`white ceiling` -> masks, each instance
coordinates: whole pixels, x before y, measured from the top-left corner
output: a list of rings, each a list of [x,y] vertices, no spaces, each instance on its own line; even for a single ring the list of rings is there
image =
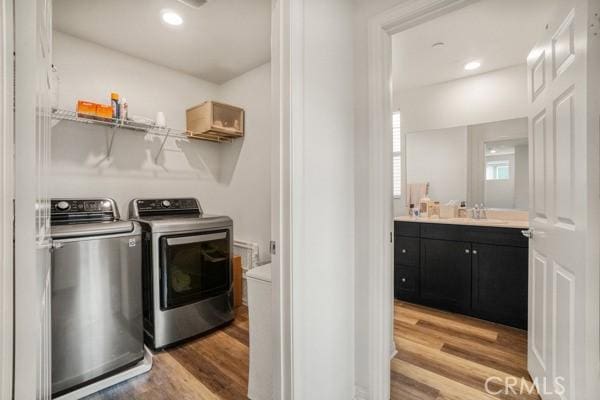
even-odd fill
[[[211,0],[197,10],[174,0],[54,0],[53,13],[54,28],[60,31],[151,62],[184,72],[214,83],[222,83],[269,61],[270,57],[270,26],[271,0]],[[173,10],[183,17],[184,23],[178,27],[168,26],[161,21],[161,11],[165,9]]]
[[[555,0],[483,0],[471,5],[394,35],[392,39],[393,51],[393,80],[395,91],[448,81],[524,63],[529,52],[541,35],[553,9]],[[464,71],[465,63],[475,60],[481,61],[481,68],[474,71]],[[432,47],[435,42],[444,42],[444,46]]]
[[[515,153],[515,146],[525,146],[529,143],[527,138],[520,138],[518,139],[505,140],[501,141],[489,142],[485,144],[485,156],[493,156],[513,154]],[[493,149],[496,152],[492,152]]]

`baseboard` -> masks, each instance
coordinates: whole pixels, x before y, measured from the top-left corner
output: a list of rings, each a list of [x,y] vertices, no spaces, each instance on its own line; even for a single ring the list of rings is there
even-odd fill
[[[68,393],[53,400],[78,400],[104,389],[147,372],[152,368],[152,354],[146,347],[145,349],[144,359],[129,369],[126,370],[102,380]]]
[[[354,395],[354,400],[369,400],[369,395],[368,390],[360,386],[355,386]]]

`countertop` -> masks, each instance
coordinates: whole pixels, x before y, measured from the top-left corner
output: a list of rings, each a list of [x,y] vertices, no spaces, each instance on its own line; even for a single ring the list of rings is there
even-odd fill
[[[478,226],[506,228],[528,229],[529,225],[527,220],[512,220],[490,219],[453,218],[449,219],[414,218],[409,216],[400,216],[393,219],[396,221],[408,222],[427,223],[444,224],[459,225]]]

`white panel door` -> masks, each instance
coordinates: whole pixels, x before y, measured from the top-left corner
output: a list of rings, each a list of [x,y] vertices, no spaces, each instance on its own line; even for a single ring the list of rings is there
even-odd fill
[[[51,249],[49,203],[46,174],[50,166],[50,114],[52,27],[51,0],[20,0],[15,2],[15,224],[15,375],[14,399],[51,399],[51,375],[50,254]]]
[[[597,364],[598,354],[589,347],[590,333],[597,332],[598,314],[585,312],[597,305],[596,294],[590,293],[592,286],[586,280],[596,277],[589,247],[599,245],[589,225],[599,223],[591,220],[597,206],[597,199],[589,195],[597,168],[589,162],[594,150],[588,146],[588,137],[597,133],[586,117],[589,108],[588,84],[591,75],[599,72],[590,70],[589,46],[600,45],[590,34],[588,20],[591,12],[589,0],[560,0],[553,20],[548,23],[543,38],[528,56],[530,137],[530,223],[533,233],[530,243],[529,300],[529,339],[528,366],[543,399],[588,400],[598,398],[599,394],[591,392],[592,383],[586,380],[586,369]]]

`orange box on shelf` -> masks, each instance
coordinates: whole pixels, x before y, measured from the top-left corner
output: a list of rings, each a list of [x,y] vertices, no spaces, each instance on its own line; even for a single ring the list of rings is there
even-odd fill
[[[78,116],[83,117],[92,117],[96,116],[97,108],[97,104],[92,102],[85,101],[79,100],[77,103],[77,112]]]
[[[97,104],[96,107],[96,116],[97,118],[106,119],[112,119],[112,106],[110,105]]]

